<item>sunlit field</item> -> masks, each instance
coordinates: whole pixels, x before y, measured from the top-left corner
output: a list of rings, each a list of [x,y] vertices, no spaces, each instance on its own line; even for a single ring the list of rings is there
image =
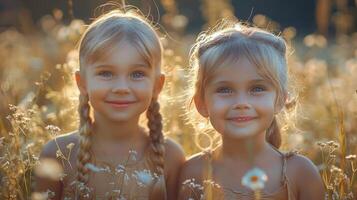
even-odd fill
[[[74,73],[78,68],[78,62],[76,45],[85,28],[85,22],[74,18],[69,22],[64,22],[62,10],[54,10],[52,15],[43,16],[30,32],[25,32],[10,27],[0,32],[0,180],[0,199],[32,199],[45,199],[50,196],[33,195],[33,175],[39,160],[39,153],[46,142],[58,135],[74,131],[78,128],[77,106],[79,93],[75,84]],[[288,119],[288,126],[283,126],[283,151],[295,151],[310,158],[319,169],[327,191],[326,199],[357,199],[357,193],[357,61],[357,32],[344,34],[344,28],[338,28],[334,36],[326,37],[322,34],[308,33],[302,37],[296,38],[297,30],[293,27],[282,27],[267,16],[253,13],[252,20],[254,25],[271,31],[284,37],[290,47],[289,68],[293,85],[292,96],[296,99],[294,109],[289,111],[296,113],[293,119]],[[179,13],[174,0],[161,0],[164,10],[159,23],[163,26],[157,27],[162,33],[162,40],[165,49],[163,69],[166,75],[166,83],[160,98],[161,111],[163,116],[165,137],[172,138],[182,145],[187,157],[207,148],[207,138],[201,138],[201,142],[196,141],[201,137],[200,128],[195,128],[188,118],[192,116],[188,97],[190,93],[188,86],[189,74],[188,53],[197,35],[185,33],[185,27],[189,19]],[[213,24],[222,17],[233,17],[233,8],[228,1],[207,1],[202,1],[202,11],[206,24],[202,24],[202,31]],[[45,173],[54,173],[50,168]],[[67,157],[59,152],[57,156]],[[206,125],[202,122],[200,127]]]

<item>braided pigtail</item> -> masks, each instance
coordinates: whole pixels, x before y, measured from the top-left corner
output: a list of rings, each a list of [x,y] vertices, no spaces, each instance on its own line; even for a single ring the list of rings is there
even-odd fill
[[[277,121],[276,117],[275,116],[271,125],[268,129],[266,135],[266,141],[270,143],[273,146],[278,149],[281,145],[281,135],[279,127]]]
[[[164,141],[164,137],[162,131],[162,118],[160,112],[159,113],[160,106],[156,99],[153,99],[147,111],[149,133],[151,140],[151,146],[153,154],[152,153],[151,159],[156,166],[156,173],[158,174],[159,178],[158,182],[154,186],[150,199],[166,199],[166,189],[164,175],[164,156],[165,152]]]
[[[82,95],[82,93],[79,97],[79,108],[78,110],[80,118],[80,126],[79,130],[80,138],[80,147],[77,158],[77,170],[78,168],[77,181],[78,183],[76,191],[77,192],[76,196],[82,198],[89,198],[90,189],[87,186],[89,179],[89,170],[85,165],[91,161],[91,155],[90,151],[92,143],[91,139],[92,129],[92,120],[90,116],[90,109],[88,95]]]

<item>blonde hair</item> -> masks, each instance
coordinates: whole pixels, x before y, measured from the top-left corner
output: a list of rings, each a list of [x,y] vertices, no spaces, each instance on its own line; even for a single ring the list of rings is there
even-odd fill
[[[90,24],[82,36],[79,45],[79,53],[80,73],[83,75],[86,65],[105,58],[115,46],[124,40],[130,42],[143,57],[146,62],[152,67],[156,69],[156,75],[160,75],[162,58],[162,46],[159,37],[151,24],[147,22],[137,10],[131,9],[125,12],[118,10],[114,10],[97,18],[95,21]],[[79,130],[80,138],[80,147],[78,155],[78,171],[77,180],[80,185],[87,185],[89,180],[89,171],[86,165],[93,158],[90,151],[92,142],[91,140],[92,130],[92,120],[90,116],[90,108],[88,95],[80,94],[79,100],[79,106],[80,126]],[[153,150],[152,159],[156,166],[156,173],[163,176],[164,162],[164,140],[162,130],[162,123],[161,115],[159,111],[160,107],[156,97],[153,98],[147,112],[149,133],[151,140],[151,146]]]
[[[286,99],[288,92],[288,74],[286,57],[287,47],[286,43],[282,38],[271,33],[258,28],[251,27],[238,23],[227,22],[220,24],[210,31],[201,33],[191,51],[190,64],[194,80],[191,81],[194,91],[191,95],[204,100],[204,88],[211,75],[222,66],[236,62],[239,58],[244,57],[250,62],[257,67],[258,72],[262,77],[271,82],[276,89],[277,95],[275,105],[280,105],[291,106],[293,103],[286,104]],[[281,136],[276,116],[266,133],[266,140],[278,149],[281,144]]]

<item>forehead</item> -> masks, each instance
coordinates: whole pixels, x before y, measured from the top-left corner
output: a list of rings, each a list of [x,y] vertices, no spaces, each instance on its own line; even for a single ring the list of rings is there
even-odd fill
[[[129,66],[137,64],[148,65],[149,67],[149,64],[141,54],[135,46],[124,40],[112,45],[112,47],[107,49],[99,58],[89,65],[92,66],[96,66],[101,64],[105,64],[119,66]]]
[[[248,82],[254,80],[260,80],[264,79],[258,72],[258,70],[256,66],[247,59],[244,57],[240,57],[240,58],[234,61],[225,63],[220,66],[216,66],[216,68],[210,76],[208,82],[211,83],[215,83],[223,81],[231,81],[239,83]]]

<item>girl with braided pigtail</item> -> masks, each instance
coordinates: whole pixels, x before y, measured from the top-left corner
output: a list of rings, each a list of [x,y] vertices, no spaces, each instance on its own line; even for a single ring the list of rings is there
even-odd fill
[[[74,74],[80,91],[79,106],[80,127],[78,131],[57,137],[44,146],[41,156],[41,164],[48,160],[52,159],[52,163],[58,163],[62,171],[61,176],[42,177],[36,176],[36,191],[41,192],[51,191],[53,199],[115,199],[142,200],[150,199],[155,200],[176,199],[178,186],[177,182],[178,172],[185,159],[181,147],[169,139],[164,139],[162,128],[162,119],[159,109],[158,96],[163,86],[165,77],[161,72],[162,48],[159,38],[152,25],[143,18],[137,10],[127,9],[126,11],[114,10],[98,18],[88,26],[79,43],[79,58],[80,70]],[[147,129],[139,124],[139,118],[145,111],[148,120]]]

